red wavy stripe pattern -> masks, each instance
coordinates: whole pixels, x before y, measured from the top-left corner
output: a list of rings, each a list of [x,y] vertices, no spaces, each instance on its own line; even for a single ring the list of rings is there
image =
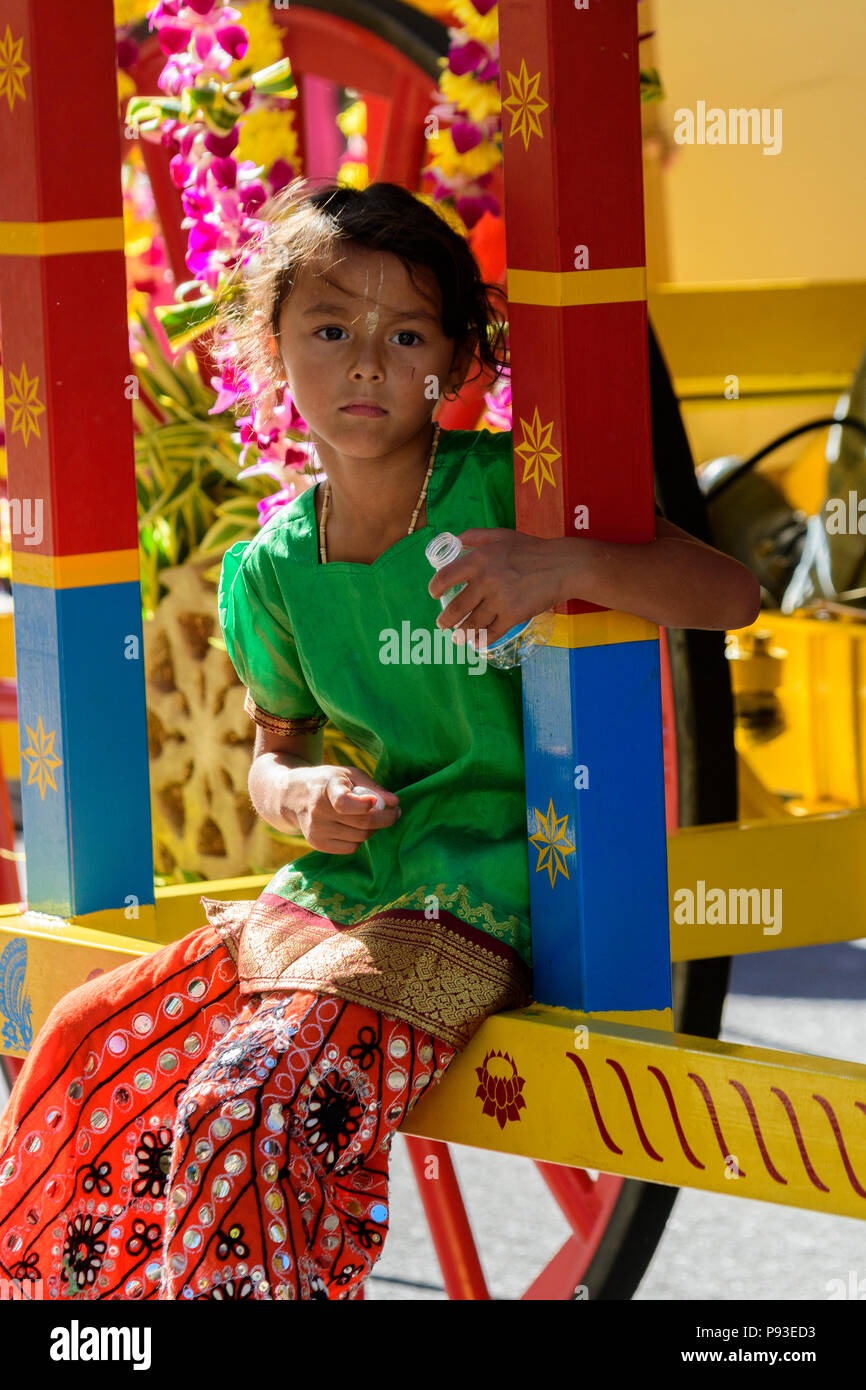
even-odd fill
[[[816,1190],[829,1194],[831,1189],[818,1175],[808,1153],[803,1130],[791,1099],[780,1087],[770,1086],[769,1092],[778,1097],[791,1126],[804,1172]],[[746,1174],[728,1148],[710,1088],[704,1078],[696,1072],[687,1072],[698,1089],[706,1107],[718,1148],[733,1177],[745,1178]],[[766,1172],[778,1184],[788,1187],[788,1180],[779,1172],[768,1151],[752,1097],[744,1084],[736,1079],[728,1077],[728,1084],[734,1088],[744,1104]],[[657,1080],[667,1103],[682,1153],[694,1168],[705,1170],[706,1166],[696,1155],[689,1144],[680,1119],[670,1083],[662,1068],[648,1064],[647,1069]],[[812,1097],[822,1108],[827,1118],[851,1188],[860,1198],[866,1198],[866,1190],[859,1180],[851,1162],[838,1119],[831,1103],[822,1095],[813,1092]],[[652,1145],[645,1130],[626,1068],[616,1059],[605,1057],[605,1061],[614,1070],[623,1088],[639,1140],[646,1154],[658,1163],[665,1160]],[[583,1060],[573,1053],[566,1052],[580,1073],[601,1139],[611,1152],[622,1155],[623,1151],[615,1142],[604,1123],[589,1071]],[[866,1116],[866,1102],[855,1100],[854,1107]]]

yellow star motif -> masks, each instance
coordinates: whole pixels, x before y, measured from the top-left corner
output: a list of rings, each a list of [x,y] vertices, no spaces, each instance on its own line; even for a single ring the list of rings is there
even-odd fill
[[[38,721],[37,732],[25,725],[31,746],[22,750],[21,756],[30,763],[27,786],[35,781],[39,784],[41,800],[44,800],[46,786],[58,790],[53,775],[55,769],[62,765],[62,761],[55,753],[53,748],[55,732],[45,733],[41,716]]]
[[[501,103],[503,108],[511,111],[512,119],[511,127],[508,133],[509,137],[517,132],[523,137],[525,149],[528,149],[530,137],[535,134],[544,139],[543,132],[538,116],[549,104],[539,96],[538,89],[541,73],[537,72],[530,78],[527,71],[525,60],[522,58],[519,76],[509,71],[505,72],[510,84],[509,96]]]
[[[550,464],[561,457],[560,452],[551,445],[553,421],[542,427],[538,408],[535,407],[531,425],[521,417],[520,422],[524,432],[523,442],[513,450],[524,458],[524,473],[521,481],[525,483],[532,477],[535,482],[539,498],[543,482],[550,482],[555,488],[556,480]]]
[[[534,807],[537,825],[541,828],[530,838],[530,842],[536,845],[540,852],[535,872],[542,872],[546,867],[553,887],[557,872],[562,872],[568,880],[569,874],[563,858],[564,854],[576,852],[574,844],[568,840],[565,834],[565,828],[568,819],[567,815],[557,819],[551,797],[547,816]]]
[[[18,432],[22,434],[25,448],[32,432],[37,438],[41,437],[36,417],[45,410],[45,406],[38,398],[39,377],[29,377],[26,367],[23,363],[18,378],[10,371],[11,390],[6,398],[6,409],[11,412],[11,433]]]
[[[11,112],[16,96],[25,100],[25,91],[22,78],[31,71],[29,65],[24,62],[22,57],[23,39],[13,40],[10,27],[7,22],[5,37],[0,40],[0,99],[5,96]]]

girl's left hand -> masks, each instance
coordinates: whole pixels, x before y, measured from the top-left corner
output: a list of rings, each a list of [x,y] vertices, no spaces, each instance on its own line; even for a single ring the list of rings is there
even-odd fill
[[[428,586],[431,596],[437,599],[454,584],[465,583],[466,587],[443,609],[437,620],[437,627],[451,628],[454,641],[465,641],[465,629],[470,629],[475,647],[492,644],[510,628],[561,602],[559,591],[562,578],[553,541],[505,528],[472,528],[459,534],[459,539],[471,550],[436,572]],[[478,636],[484,628],[487,637]]]

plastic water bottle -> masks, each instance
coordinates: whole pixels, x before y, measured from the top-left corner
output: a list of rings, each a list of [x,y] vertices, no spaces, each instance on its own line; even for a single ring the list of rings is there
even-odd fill
[[[552,611],[547,610],[527,621],[514,626],[493,643],[476,649],[485,654],[488,663],[502,669],[511,668],[522,663],[540,646],[546,645],[553,635],[555,616]],[[432,539],[427,545],[425,553],[430,563],[437,571],[469,551],[453,533],[443,532]],[[450,587],[440,598],[440,604],[443,610],[465,586],[465,581]]]

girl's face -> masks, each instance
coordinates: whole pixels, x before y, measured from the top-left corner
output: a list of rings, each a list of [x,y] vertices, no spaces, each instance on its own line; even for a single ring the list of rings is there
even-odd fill
[[[417,289],[402,262],[393,253],[349,246],[343,259],[333,266],[304,267],[280,313],[279,349],[291,395],[315,442],[322,440],[345,456],[374,457],[393,451],[415,435],[431,417],[440,396],[459,387],[472,359],[467,349],[455,356],[455,342],[442,333],[441,292],[433,272],[413,267],[413,274],[424,292]],[[375,403],[383,414],[365,414],[346,411],[353,402]]]

